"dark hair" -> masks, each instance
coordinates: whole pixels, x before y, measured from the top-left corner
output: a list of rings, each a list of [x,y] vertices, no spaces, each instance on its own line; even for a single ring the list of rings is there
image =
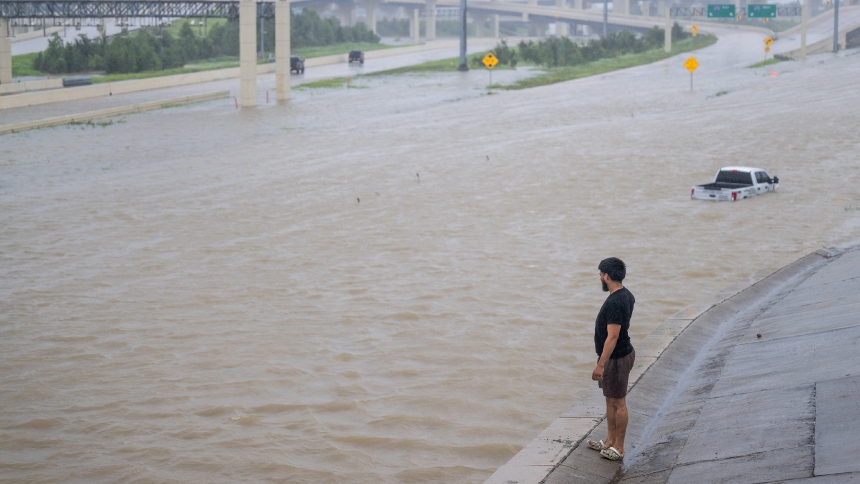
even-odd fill
[[[598,267],[599,271],[608,274],[611,280],[618,282],[622,282],[626,275],[626,266],[624,262],[618,258],[612,257],[601,261]]]

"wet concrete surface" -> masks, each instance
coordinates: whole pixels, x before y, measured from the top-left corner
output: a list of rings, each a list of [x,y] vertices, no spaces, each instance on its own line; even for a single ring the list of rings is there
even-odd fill
[[[728,482],[736,483],[793,482],[851,482],[860,479],[860,466],[856,458],[860,448],[857,442],[860,383],[856,368],[860,367],[860,320],[855,309],[860,300],[860,250],[854,248],[841,253],[823,250],[806,256],[700,315],[675,341],[633,387],[628,396],[630,419],[624,464],[602,459],[598,453],[580,444],[543,482],[547,483],[598,482],[649,483]],[[586,438],[605,439],[605,420]]]

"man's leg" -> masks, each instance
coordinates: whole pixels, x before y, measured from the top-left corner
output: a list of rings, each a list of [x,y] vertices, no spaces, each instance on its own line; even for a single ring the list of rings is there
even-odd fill
[[[604,443],[606,447],[614,447],[616,438],[615,428],[616,422],[616,409],[613,404],[611,398],[605,396],[606,404],[607,435],[607,437]]]
[[[624,445],[628,420],[628,410],[626,404],[626,398],[611,398],[607,397],[607,413],[608,439],[605,445],[614,447],[621,455],[624,455]]]

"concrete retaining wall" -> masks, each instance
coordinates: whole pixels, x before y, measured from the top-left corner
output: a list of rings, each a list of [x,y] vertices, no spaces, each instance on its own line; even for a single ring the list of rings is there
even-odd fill
[[[807,45],[807,55],[819,54],[824,53],[833,52],[833,40],[832,33],[829,37]],[[840,50],[844,50],[846,47],[846,31],[839,32],[838,41]],[[796,50],[789,51],[783,54],[794,59],[799,59],[801,56],[801,49],[794,49]]]
[[[826,18],[830,19],[831,25],[833,20],[833,11],[832,9],[808,19],[807,23],[808,25]],[[780,37],[787,37],[794,34],[800,34],[802,28],[802,24],[799,24],[779,33]],[[847,11],[858,10],[860,6],[841,6],[839,11],[843,13]],[[831,41],[832,43],[832,36]]]
[[[0,135],[45,127],[57,126],[74,122],[78,122],[152,110],[173,106],[207,101],[222,98],[229,97],[230,90],[221,90],[212,92],[187,96],[132,105],[122,106],[94,111],[20,123],[12,125],[0,126]]]
[[[0,85],[0,95],[15,94],[31,91],[35,91],[51,89],[57,89],[63,87],[62,79],[58,78],[56,79],[50,79],[35,81],[16,82]]]

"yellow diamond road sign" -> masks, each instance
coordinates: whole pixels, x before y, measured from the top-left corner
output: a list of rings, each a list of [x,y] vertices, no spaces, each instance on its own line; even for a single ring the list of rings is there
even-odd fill
[[[489,69],[493,69],[496,64],[498,63],[498,59],[494,56],[494,54],[490,52],[482,59],[483,64]]]
[[[699,65],[695,58],[691,57],[684,63],[685,67],[692,73]]]
[[[774,39],[770,36],[768,36],[768,37],[764,39],[764,43],[769,47],[770,46],[774,43]]]

